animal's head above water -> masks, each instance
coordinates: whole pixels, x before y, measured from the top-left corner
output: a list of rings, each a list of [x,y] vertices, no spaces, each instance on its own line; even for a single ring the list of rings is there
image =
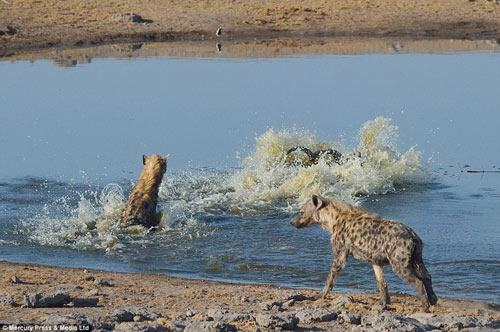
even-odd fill
[[[319,224],[320,220],[319,211],[328,205],[330,202],[329,200],[319,195],[312,195],[312,198],[305,203],[299,211],[297,215],[291,220],[290,224],[297,228],[303,228],[315,224]]]
[[[157,173],[163,175],[166,171],[169,155],[167,155],[163,157],[157,154],[152,154],[151,156],[147,156],[143,155],[142,157],[144,168],[153,171],[153,173]]]

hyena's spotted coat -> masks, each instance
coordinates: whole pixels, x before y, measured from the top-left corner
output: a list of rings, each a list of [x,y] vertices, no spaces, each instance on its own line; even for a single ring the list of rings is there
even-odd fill
[[[122,214],[120,222],[125,227],[133,225],[142,225],[146,227],[153,227],[158,225],[159,221],[156,215],[156,209],[158,197],[158,190],[167,167],[168,156],[162,157],[156,154],[147,157],[143,155],[143,161],[144,167],[135,186],[131,192],[129,199]]]
[[[400,277],[417,290],[420,299],[425,310],[438,301],[432,287],[431,277],[424,265],[422,258],[422,241],[413,230],[399,222],[384,219],[376,214],[368,212],[341,201],[334,201],[314,194],[311,199],[303,206],[296,217],[292,219],[291,223],[296,229],[316,224],[331,232],[331,242],[333,249],[333,260],[329,275],[325,286],[318,298],[324,298],[332,288],[339,273],[345,265],[349,255],[370,262],[373,268],[380,293],[381,300],[384,305],[391,303],[382,268],[384,264],[391,264],[393,271]]]

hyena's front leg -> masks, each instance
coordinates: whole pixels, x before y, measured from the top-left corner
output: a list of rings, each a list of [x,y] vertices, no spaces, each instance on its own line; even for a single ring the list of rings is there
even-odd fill
[[[332,265],[330,269],[328,278],[324,288],[320,294],[318,295],[316,299],[324,299],[332,288],[340,272],[346,265],[349,253],[347,249],[341,247],[334,249]]]

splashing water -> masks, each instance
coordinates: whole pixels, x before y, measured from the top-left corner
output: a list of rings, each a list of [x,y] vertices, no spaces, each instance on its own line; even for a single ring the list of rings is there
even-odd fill
[[[307,131],[294,128],[276,132],[271,128],[256,139],[255,149],[243,160],[239,169],[234,170],[168,173],[160,189],[159,210],[163,212],[159,228],[151,236],[143,237],[151,231],[138,226],[121,229],[118,221],[126,199],[121,186],[109,183],[100,193],[80,194],[76,208],[70,204],[68,197],[63,197],[47,207],[32,220],[23,223],[24,230],[33,229],[28,233],[32,241],[48,246],[68,246],[78,249],[104,249],[108,252],[125,251],[130,244],[145,245],[150,241],[163,246],[174,243],[173,238],[184,241],[199,237],[209,236],[215,232],[215,228],[209,224],[213,220],[234,216],[253,217],[269,216],[293,212],[314,193],[319,193],[330,198],[339,199],[358,204],[360,195],[384,194],[395,191],[400,187],[428,182],[428,175],[421,159],[421,153],[411,148],[403,154],[397,150],[398,131],[388,118],[379,117],[363,124],[359,132],[359,144],[357,148],[361,156],[353,155],[340,164],[330,162],[327,155],[321,156],[316,164],[311,164],[303,153],[286,154],[289,149],[296,146],[302,146],[314,151],[331,148],[349,156],[349,150],[337,142],[318,141],[314,135]]]
[[[291,147],[302,146],[314,151],[331,148],[348,156],[350,151],[338,142],[318,141],[315,136],[309,132],[293,128],[275,132],[272,128],[256,139],[255,150],[243,160],[241,168],[233,172],[207,172],[199,174],[185,174],[176,178],[169,178],[159,194],[165,199],[175,199],[173,206],[191,215],[209,213],[217,215],[230,214],[253,216],[274,215],[280,213],[293,211],[314,193],[320,193],[328,197],[340,199],[357,204],[359,195],[383,194],[394,191],[401,187],[427,182],[429,176],[421,160],[421,153],[411,148],[406,153],[400,153],[397,149],[397,127],[391,124],[391,119],[380,117],[365,123],[360,130],[358,150],[362,156],[346,158],[341,165],[330,162],[327,155],[322,156],[316,164],[310,165],[304,153],[286,154]]]

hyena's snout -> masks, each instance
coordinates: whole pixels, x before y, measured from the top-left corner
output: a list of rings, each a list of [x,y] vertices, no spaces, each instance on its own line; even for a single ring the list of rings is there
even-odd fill
[[[290,222],[291,225],[296,228],[302,228],[308,225],[306,224],[308,223],[304,222],[303,222],[299,212],[299,214],[294,217]]]

